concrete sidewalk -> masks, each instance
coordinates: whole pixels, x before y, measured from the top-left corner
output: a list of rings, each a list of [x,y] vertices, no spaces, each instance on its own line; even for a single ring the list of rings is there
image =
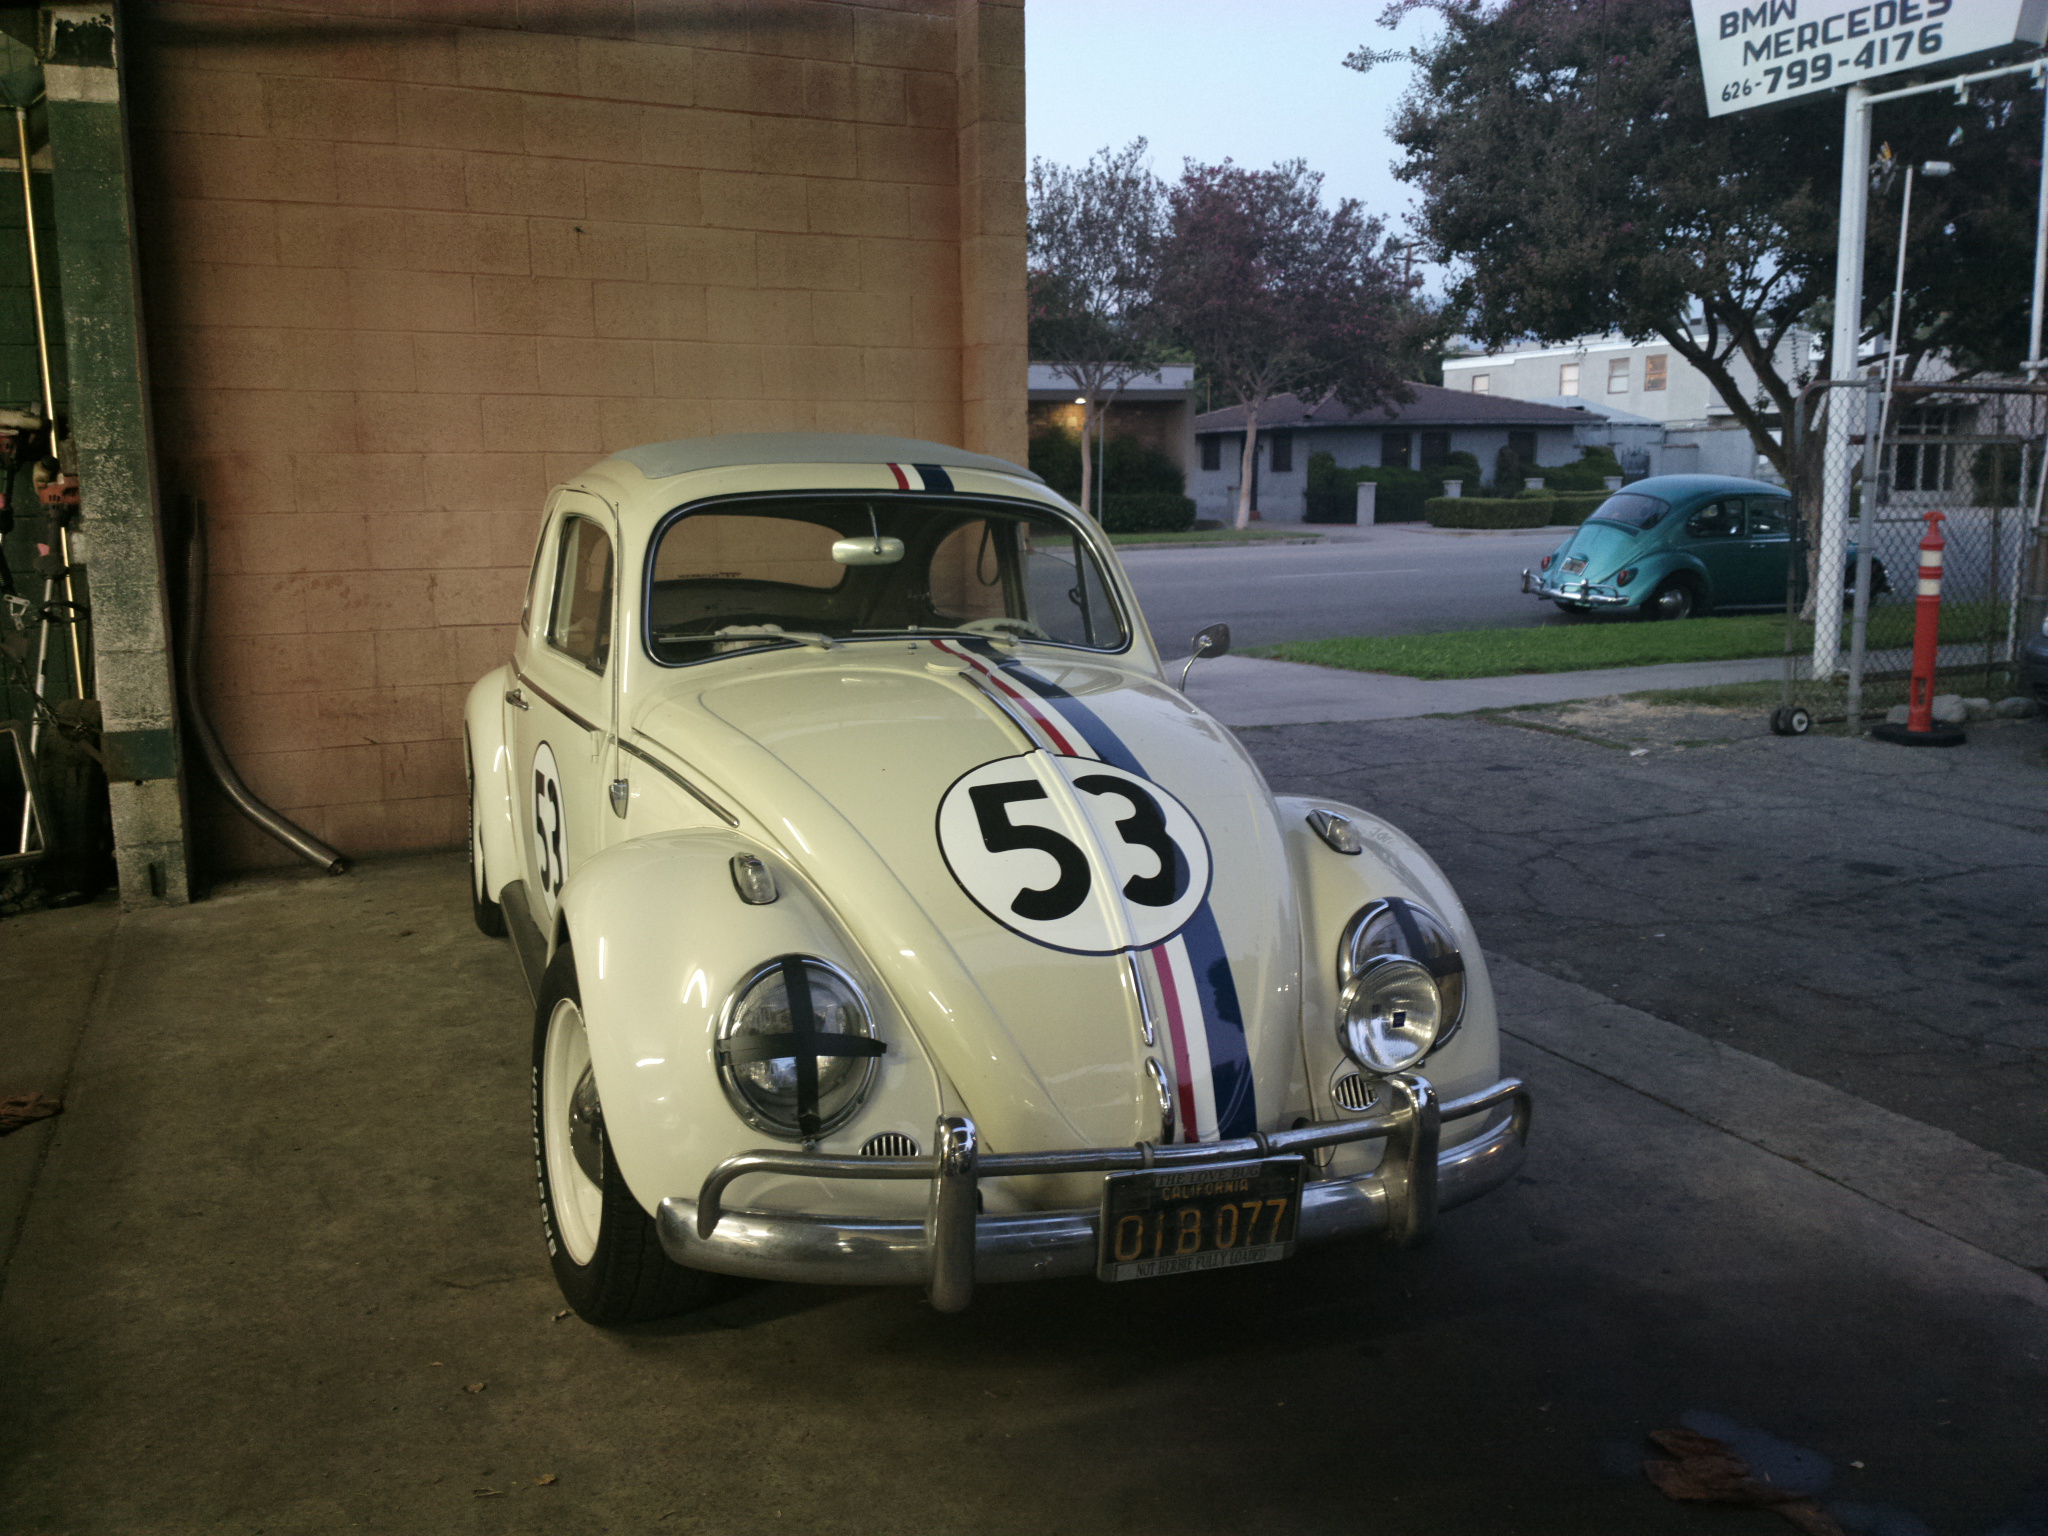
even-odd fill
[[[535,1216],[527,1112],[530,1012],[509,952],[471,929],[459,855],[367,863],[344,879],[258,879],[193,908],[0,923],[0,954],[17,972],[52,939],[77,958],[83,984],[50,999],[49,1028],[83,1038],[0,1301],[0,1529],[92,1536],[250,1536],[274,1531],[818,1533],[861,1536],[948,1530],[1274,1536],[1370,1529],[1377,1535],[1761,1531],[1770,1518],[1671,1504],[1641,1478],[1644,1434],[1683,1423],[1728,1435],[1859,1532],[2028,1530],[2048,1386],[2048,1286],[2033,1272],[2046,1180],[1792,1074],[1501,958],[1505,1060],[1537,1093],[1536,1137],[1522,1177],[1446,1219],[1434,1245],[1404,1254],[1370,1243],[1243,1270],[1134,1285],[985,1286],[965,1315],[938,1317],[911,1291],[756,1286],[675,1322],[606,1334],[561,1314]]]
[[[1230,726],[1265,726],[1398,719],[1602,697],[1639,691],[1772,680],[1783,676],[1783,657],[1436,681],[1233,655],[1197,664],[1188,680],[1188,697]],[[1179,660],[1168,666],[1177,677]]]

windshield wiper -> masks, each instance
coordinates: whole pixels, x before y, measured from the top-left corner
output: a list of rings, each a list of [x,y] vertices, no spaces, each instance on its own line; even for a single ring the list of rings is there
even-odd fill
[[[688,632],[660,629],[653,630],[652,637],[659,642],[785,641],[828,650],[837,648],[838,642],[822,633],[785,629],[767,625],[728,626],[715,632]]]

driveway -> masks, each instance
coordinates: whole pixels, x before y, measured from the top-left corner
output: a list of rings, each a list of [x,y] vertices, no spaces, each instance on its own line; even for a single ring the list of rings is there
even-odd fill
[[[2039,1458],[2048,1388],[2048,1286],[1954,1217],[1954,1188],[1996,1208],[1998,1181],[1943,1142],[1922,1179],[1860,1189],[1800,1162],[1799,1136],[1831,1123],[1850,1145],[1885,1146],[1906,1123],[1737,1052],[1672,1079],[1670,1025],[1500,957],[1507,1061],[1538,1093],[1537,1139],[1521,1179],[1445,1220],[1437,1243],[1413,1254],[1365,1244],[1250,1270],[1125,1286],[984,1287],[966,1314],[939,1317],[910,1292],[745,1286],[705,1313],[608,1334],[563,1315],[538,1238],[527,1117],[529,1011],[509,953],[470,929],[459,857],[368,864],[343,879],[256,879],[185,910],[50,915],[0,924],[0,962],[26,978],[46,933],[90,976],[28,992],[50,1033],[78,1041],[62,1118],[0,1142],[40,1167],[0,1298],[0,1528],[27,1533],[524,1532],[984,1532],[1769,1533],[1774,1517],[1668,1503],[1641,1478],[1645,1433],[1684,1424],[1735,1439],[1761,1472],[1818,1494],[1856,1532],[2017,1533],[2045,1513]],[[1473,722],[1464,736],[1339,738],[1312,767],[1310,738],[1268,732],[1258,750],[1294,779],[1353,780],[1352,749],[1375,753],[1374,798],[1473,751],[1467,787],[1563,778],[1573,761],[1513,758],[1550,740]],[[1454,846],[1449,812],[1422,830],[1457,873],[1515,852],[1481,807],[1464,807],[1473,852]],[[1538,929],[1504,921],[1504,887],[1479,881],[1483,932],[1548,958]],[[1630,824],[1607,839],[1621,861],[1655,829]]]

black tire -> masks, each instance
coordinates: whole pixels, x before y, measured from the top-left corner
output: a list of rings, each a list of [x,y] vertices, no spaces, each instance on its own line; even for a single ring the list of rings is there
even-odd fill
[[[473,919],[478,930],[487,937],[502,938],[507,934],[506,920],[501,905],[491,898],[479,839],[473,759],[469,741],[465,735],[465,770],[469,793],[468,830],[468,848]]]
[[[532,1078],[534,1145],[544,1235],[554,1273],[565,1300],[587,1323],[607,1327],[652,1320],[706,1305],[721,1292],[720,1278],[675,1264],[661,1247],[655,1222],[630,1192],[613,1155],[587,1068],[563,1092],[562,1104],[574,1103],[580,1086],[586,1088],[588,1140],[580,1140],[569,1131],[567,1117],[549,1109],[558,1085],[550,1075],[576,1056],[566,1035],[550,1059],[551,1030],[582,1029],[580,992],[572,949],[564,942],[544,973],[536,1010]],[[594,1168],[599,1170],[589,1186],[569,1196],[582,1196],[581,1214],[569,1213],[567,1227],[557,1205],[557,1169],[568,1179],[585,1178]],[[580,1260],[572,1252],[572,1245],[589,1249]],[[588,1229],[594,1214],[594,1243]]]
[[[1783,736],[1799,736],[1809,733],[1812,724],[1810,712],[1799,706],[1783,706],[1773,712],[1770,723],[1773,733]]]
[[[1675,621],[1694,616],[1701,608],[1696,587],[1692,582],[1682,577],[1671,577],[1660,585],[1642,605],[1642,615],[1648,621]]]

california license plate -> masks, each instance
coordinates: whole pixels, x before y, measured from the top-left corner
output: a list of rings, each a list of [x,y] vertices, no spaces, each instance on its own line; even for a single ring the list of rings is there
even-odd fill
[[[1186,1169],[1158,1169],[1112,1175],[1107,1179],[1102,1212],[1098,1275],[1103,1281],[1123,1281],[1272,1261],[1287,1257],[1294,1249],[1306,1165],[1304,1158],[1287,1157]]]
[[[1586,557],[1570,557],[1563,564],[1562,570],[1567,574],[1575,574],[1585,569],[1587,562]]]

